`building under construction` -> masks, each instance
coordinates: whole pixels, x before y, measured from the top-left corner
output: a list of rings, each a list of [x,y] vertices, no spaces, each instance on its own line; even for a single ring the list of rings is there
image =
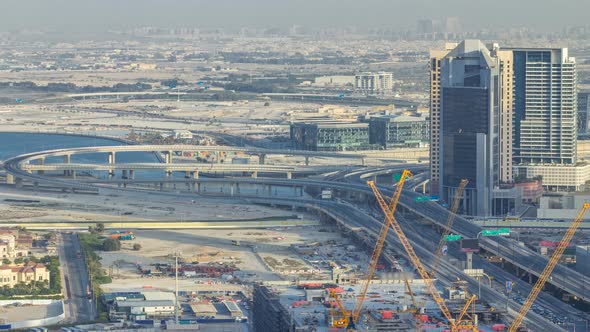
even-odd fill
[[[295,324],[294,324],[290,314],[284,306],[283,307],[279,300],[279,296],[266,286],[259,285],[255,285],[253,293],[253,306],[252,308],[253,324],[254,331],[295,332]]]

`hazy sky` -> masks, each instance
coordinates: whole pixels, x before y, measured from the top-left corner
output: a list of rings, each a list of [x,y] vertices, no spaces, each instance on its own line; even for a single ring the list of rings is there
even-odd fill
[[[198,26],[202,27],[279,26],[288,26],[296,24],[308,26],[384,26],[414,29],[419,18],[442,18],[446,16],[458,16],[467,30],[496,26],[524,26],[544,31],[559,31],[566,25],[587,24],[587,15],[590,11],[590,1],[586,0],[381,0],[100,0],[0,0],[0,31],[28,28],[45,28],[63,31],[101,31],[141,26]]]

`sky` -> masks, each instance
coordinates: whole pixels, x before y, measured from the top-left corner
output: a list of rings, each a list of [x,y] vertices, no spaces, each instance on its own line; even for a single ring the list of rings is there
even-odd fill
[[[505,27],[525,27],[540,31],[560,31],[567,25],[587,25],[586,15],[590,10],[590,1],[586,0],[418,0],[0,0],[0,31],[10,31],[26,29],[42,29],[69,32],[118,30],[141,26],[156,26],[160,27],[191,26],[204,28],[243,27],[287,27],[293,25],[316,27],[342,27],[346,26],[369,27],[390,27],[410,30],[415,28],[417,20],[426,18],[441,19],[447,16],[459,17],[465,29],[478,30],[482,28]]]

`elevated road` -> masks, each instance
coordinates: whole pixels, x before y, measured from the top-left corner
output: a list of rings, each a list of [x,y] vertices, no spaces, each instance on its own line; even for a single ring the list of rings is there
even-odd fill
[[[547,262],[546,258],[529,249],[517,246],[513,240],[502,238],[485,238],[480,241],[480,246],[490,252],[495,253],[517,266],[528,272],[537,275],[542,271]],[[344,192],[352,192],[358,194],[363,194],[370,198],[371,191],[365,184],[315,180],[259,179],[250,179],[240,178],[238,179],[189,179],[189,181],[217,181],[238,182],[284,186],[301,186],[321,188],[330,188]],[[39,175],[31,174],[27,171],[20,169],[23,160],[37,157],[33,153],[13,158],[4,162],[7,172],[30,180],[64,186],[79,187],[87,189],[106,189],[105,185],[87,184],[76,181],[57,179],[50,179]],[[417,202],[413,199],[419,195],[410,191],[404,191],[399,204],[413,212],[439,225],[446,225],[448,211],[436,203],[426,202]],[[553,273],[553,278],[548,282],[586,301],[589,299],[588,292],[585,282],[585,278],[580,274],[564,266],[558,266]],[[476,237],[482,228],[461,217],[457,217],[453,227],[453,231],[466,237]],[[153,151],[159,151],[161,146],[153,147]],[[268,202],[270,198],[266,197],[259,200]],[[289,200],[291,206],[296,205],[293,200]],[[393,194],[390,189],[387,194]],[[405,167],[411,168],[412,164]],[[366,217],[366,213],[360,213]]]
[[[102,171],[125,170],[154,170],[171,171],[216,173],[241,172],[281,173],[302,173],[311,174],[329,172],[336,170],[338,166],[323,166],[313,167],[269,165],[231,164],[201,163],[174,163],[170,164],[160,163],[123,163],[107,164],[52,163],[48,164],[24,164],[19,167],[26,171]]]

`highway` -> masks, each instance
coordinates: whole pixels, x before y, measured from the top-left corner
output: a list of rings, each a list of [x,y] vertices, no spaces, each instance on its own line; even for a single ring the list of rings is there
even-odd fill
[[[84,262],[84,258],[77,258],[77,252],[81,252],[79,241],[75,233],[59,233],[58,248],[58,254],[60,261],[61,271],[63,275],[63,281],[65,308],[67,320],[70,322],[85,322],[94,320],[95,316],[92,302],[87,297],[88,274]]]
[[[255,183],[272,185],[329,188],[350,192],[361,193],[371,197],[373,192],[364,184],[358,183],[364,176],[362,171],[357,171],[355,176],[347,177],[348,182],[325,181],[313,179],[257,179],[243,178],[221,179],[191,179],[187,181],[201,183],[214,182]],[[514,240],[499,237],[491,238],[481,238],[480,246],[487,251],[497,254],[517,266],[538,276],[542,271],[548,262],[547,258],[525,247],[516,246]],[[574,270],[558,264],[553,273],[553,277],[548,282],[590,303],[590,292],[586,284],[583,275]],[[413,199],[420,195],[409,190],[404,190],[399,203],[403,207],[441,226],[446,225],[448,210],[433,202],[417,202]],[[102,187],[76,181],[44,178],[38,175],[31,174],[21,169],[19,165],[29,155],[23,155],[5,161],[5,168],[7,172],[23,178],[30,178],[34,181],[41,181],[76,188],[94,190]],[[457,215],[453,227],[453,231],[467,238],[475,238],[482,228]],[[114,180],[118,183],[136,183],[141,182],[136,180]],[[424,167],[424,165],[416,165],[409,164],[402,166],[392,167],[391,173],[395,168],[402,167],[412,168],[413,166]],[[159,180],[159,182],[188,182],[182,179],[177,180],[171,179],[167,181]],[[383,192],[389,195],[393,194],[392,189]],[[98,180],[94,182],[108,183],[109,180]]]
[[[369,197],[373,194],[361,179],[385,172],[393,173],[396,169],[417,167],[422,168],[426,165],[414,165],[408,164],[387,169],[383,168],[375,170],[367,169],[346,174],[339,172],[332,173],[331,181],[325,181],[314,179],[289,180],[285,179],[255,179],[243,178],[221,179],[189,179],[188,182],[229,182],[263,184],[283,186],[301,186],[327,188],[365,194]],[[534,272],[542,270],[547,263],[547,259],[525,248],[514,246],[514,241],[502,238],[496,240],[488,238],[481,240],[482,247],[491,252],[495,250],[508,261],[514,261],[516,265]],[[437,204],[428,202],[415,202],[414,198],[419,194],[405,190],[400,201],[400,205],[440,225],[446,224],[448,211]],[[19,168],[24,156],[20,156],[7,161],[5,165],[8,172],[33,181],[46,182],[63,186],[83,187],[87,189],[105,189],[104,185],[87,184],[69,180],[45,178],[41,176],[29,173]],[[359,225],[370,230],[375,221],[371,221],[371,217],[360,211],[334,210],[334,206],[325,208],[327,212],[343,214],[338,217],[351,225]],[[573,289],[572,293],[577,296],[576,291],[585,291],[582,286],[583,278],[575,276],[575,271],[560,266],[561,274],[568,275],[573,272],[574,277],[559,278],[554,274],[553,283],[565,289]],[[454,231],[466,237],[475,237],[481,228],[458,216],[454,225]],[[489,301],[505,302],[505,297],[491,289],[486,290],[487,286],[482,285],[482,294]],[[420,247],[415,249],[419,255],[428,262],[432,249]],[[461,271],[453,270],[453,267],[445,266],[445,275],[462,275]],[[259,203],[268,204],[278,198],[273,197],[257,198]],[[306,203],[307,207],[317,208],[318,204],[328,204],[322,201],[311,201]],[[536,322],[535,315],[530,314],[535,320],[531,324],[547,325],[548,321]],[[170,179],[165,181],[187,182],[187,180],[177,179]],[[388,239],[388,243],[395,245],[397,241],[393,239]],[[469,278],[471,287],[475,287],[473,283],[478,284],[473,279]],[[293,200],[288,200],[290,206],[297,205]],[[334,181],[344,179],[351,182],[347,183]],[[391,196],[392,192],[390,189],[383,192]],[[512,303],[516,309],[521,305]],[[564,281],[571,285],[560,285]],[[532,262],[524,267],[525,262]],[[414,239],[413,243],[420,243]],[[488,295],[484,292],[493,292]],[[568,311],[562,314],[568,315]]]

